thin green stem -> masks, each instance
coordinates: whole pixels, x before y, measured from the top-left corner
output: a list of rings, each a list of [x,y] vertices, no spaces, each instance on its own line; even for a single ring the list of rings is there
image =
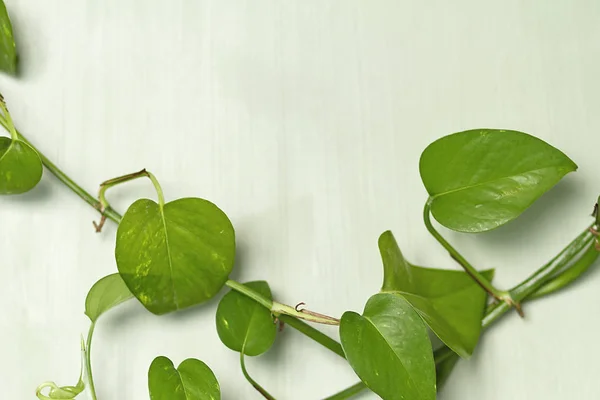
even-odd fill
[[[328,325],[340,325],[340,320],[336,318],[304,309],[300,309],[299,306],[293,307],[283,304],[277,302],[273,302],[273,306],[271,307],[271,311],[275,316],[286,315],[313,322]]]
[[[270,400],[277,400],[267,391],[251,377],[247,371],[245,364],[244,354],[245,348],[245,341],[240,354],[240,364],[243,374],[246,379],[265,399]]]
[[[513,302],[509,292],[500,290],[496,288],[474,267],[434,228],[430,218],[432,198],[429,198],[425,205],[423,213],[423,220],[428,230],[431,234],[449,253],[452,258],[459,263],[470,276],[487,292],[496,299],[501,300],[508,304],[517,306],[518,310],[518,304]]]
[[[345,354],[340,343],[330,337],[319,330],[304,322],[295,317],[283,314],[279,316],[279,320],[300,332],[331,351],[343,358],[345,358]]]
[[[108,202],[106,198],[106,191],[112,187],[129,181],[143,177],[149,177],[148,172],[144,169],[137,172],[124,175],[119,177],[113,178],[101,183],[98,198],[101,204],[104,209],[110,208],[110,204]]]
[[[264,307],[270,310],[273,304],[272,300],[264,296],[258,292],[236,281],[232,280],[229,280],[224,284],[233,290],[234,290],[248,297],[262,305]]]
[[[561,272],[542,285],[538,290],[528,297],[528,299],[535,299],[546,296],[564,288],[577,279],[591,267],[598,258],[600,254],[593,244],[590,244],[587,250],[585,250],[583,256],[569,268]]]
[[[280,317],[282,315],[287,315],[298,318],[317,323],[331,325],[339,325],[339,320],[325,315],[306,310],[299,310],[296,306],[296,308],[273,301],[250,288],[242,284],[232,280],[228,280],[225,284],[232,289],[243,294],[248,297],[256,301],[260,304],[269,309],[275,317]]]
[[[97,400],[93,378],[91,360],[92,340],[93,334],[95,327],[95,322],[92,322],[89,329],[87,338],[86,347],[87,348],[86,353],[86,367],[88,382],[88,386],[90,395],[93,400]]]
[[[576,257],[588,246],[594,241],[593,235],[588,227],[556,256],[546,264],[536,271],[528,278],[510,291],[513,294],[515,301],[520,302],[525,300],[534,293],[547,282],[558,272],[567,267],[571,262],[575,261]],[[507,303],[499,303],[489,307],[485,315],[482,323],[483,327],[489,326],[511,308]]]
[[[152,182],[157,193],[158,198],[158,202],[161,208],[164,206],[165,202],[164,194],[163,193],[162,188],[155,176],[150,172],[146,172],[148,176]]]

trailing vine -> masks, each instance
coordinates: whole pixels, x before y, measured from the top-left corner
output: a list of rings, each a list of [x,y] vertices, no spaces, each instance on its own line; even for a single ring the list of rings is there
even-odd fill
[[[428,194],[423,211],[424,226],[461,268],[445,270],[413,265],[404,257],[391,231],[383,232],[377,240],[383,268],[381,290],[366,300],[363,312],[348,311],[339,317],[306,309],[303,303],[288,305],[274,300],[266,280],[242,283],[230,279],[236,257],[236,236],[234,226],[225,212],[208,200],[191,196],[167,202],[157,176],[145,169],[101,182],[97,196],[90,194],[61,170],[17,130],[4,99],[0,97],[0,123],[8,134],[0,138],[0,195],[20,195],[34,188],[42,180],[43,167],[100,214],[93,226],[98,233],[108,221],[118,224],[115,242],[115,272],[95,282],[85,300],[85,314],[91,322],[86,338],[81,340],[81,374],[74,386],[61,386],[49,381],[41,384],[36,391],[38,399],[73,399],[85,392],[94,400],[98,398],[92,370],[92,339],[100,317],[126,301],[139,301],[149,313],[161,315],[200,305],[230,288],[219,302],[215,316],[217,334],[226,347],[238,353],[242,374],[263,398],[275,399],[274,394],[250,376],[244,358],[260,356],[271,348],[284,324],[347,360],[361,381],[326,398],[330,400],[348,399],[367,389],[387,400],[431,400],[447,380],[459,358],[468,359],[476,349],[481,334],[512,308],[524,317],[525,303],[561,290],[583,275],[598,258],[600,217],[597,202],[589,225],[552,259],[510,290],[493,285],[494,270],[479,270],[452,246],[433,224],[431,216],[442,226],[458,232],[479,233],[495,229],[514,220],[567,174],[576,170],[578,166],[560,150],[526,133],[511,130],[477,129],[455,133],[436,140],[423,151],[418,168]],[[177,366],[165,356],[157,356],[148,369],[148,387],[151,400],[188,400],[221,399],[218,378],[204,362],[190,357]],[[108,191],[137,179],[147,179],[156,192],[156,200],[138,199],[122,215],[110,205]],[[0,69],[13,75],[17,69],[16,48],[6,7],[0,0],[0,22],[4,28],[0,42]],[[315,324],[339,325],[339,342],[316,329]],[[432,331],[444,344],[434,350],[428,334]]]

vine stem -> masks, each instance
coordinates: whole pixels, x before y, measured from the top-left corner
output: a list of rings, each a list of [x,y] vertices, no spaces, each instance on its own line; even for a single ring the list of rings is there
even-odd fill
[[[430,197],[426,202],[423,213],[423,217],[426,227],[431,234],[448,252],[453,259],[459,263],[471,278],[493,297],[507,305],[510,309],[513,305],[521,317],[524,316],[519,302],[514,300],[511,295],[510,291],[503,291],[496,288],[451,245],[435,228],[432,223],[430,218],[431,210],[431,206],[433,199]]]
[[[100,201],[78,185],[41,152],[17,130],[18,139],[26,143],[36,151],[45,167],[49,171],[62,183],[88,204],[100,212],[101,208],[101,204]],[[118,224],[122,218],[120,214],[109,208],[100,213]],[[0,117],[0,123],[5,129],[10,130],[9,125],[4,117]]]
[[[243,374],[246,379],[265,399],[270,400],[276,400],[272,395],[257,382],[250,376],[246,369],[244,353],[245,353],[246,341],[244,341],[240,355],[240,364]]]
[[[91,353],[92,339],[95,327],[95,322],[92,322],[89,329],[87,338],[86,347],[86,368],[89,392],[92,400],[97,400],[93,378],[91,360]]]
[[[232,289],[256,301],[263,306],[271,311],[274,316],[279,318],[283,315],[287,315],[293,317],[317,323],[329,325],[339,325],[340,321],[338,319],[325,315],[306,310],[302,310],[283,304],[271,300],[250,288],[238,282],[229,279],[225,284]]]

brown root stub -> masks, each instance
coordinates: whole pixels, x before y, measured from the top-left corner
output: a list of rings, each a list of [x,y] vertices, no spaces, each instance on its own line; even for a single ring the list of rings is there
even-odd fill
[[[94,221],[93,220],[93,225],[95,228],[96,233],[100,233],[105,223],[107,218],[106,217],[104,214],[102,214],[99,222],[98,223]]]

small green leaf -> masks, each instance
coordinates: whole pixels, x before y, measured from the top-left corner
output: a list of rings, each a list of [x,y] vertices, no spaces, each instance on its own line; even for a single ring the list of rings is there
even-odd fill
[[[151,400],[220,400],[220,386],[215,376],[209,367],[201,361],[196,359],[187,359],[181,363],[177,369],[169,359],[165,357],[157,357],[151,364],[148,374],[150,396]]]
[[[577,165],[562,152],[539,139],[521,132],[506,130],[478,129],[453,134],[442,138],[429,145],[420,156],[420,172],[422,180],[430,196],[432,214],[439,223],[450,229],[463,232],[482,232],[496,228],[516,218],[538,198],[556,184],[564,175],[577,169]]]
[[[447,345],[462,357],[467,358],[473,353],[480,336],[482,319],[485,311],[487,295],[467,274],[461,271],[442,270],[414,266],[407,262],[403,256],[391,231],[386,231],[379,237],[379,247],[384,267],[384,280],[381,292],[393,292],[403,296],[415,309],[435,334]],[[493,277],[493,271],[483,271],[484,277],[490,281]]]
[[[105,312],[127,300],[133,297],[133,296],[118,273],[104,277],[94,284],[88,293],[86,300],[85,314],[89,317],[92,322],[96,322],[99,317]]]
[[[0,27],[2,31],[0,39],[0,70],[14,75],[17,71],[17,60],[16,45],[14,39],[12,25],[4,1],[0,0]]]
[[[413,308],[403,297],[390,293],[381,293],[371,297],[367,303],[362,316],[353,312],[343,313],[340,326],[340,335],[343,348],[349,363],[360,378],[370,389],[386,400],[432,400],[436,399],[435,370],[432,349],[425,324]]]
[[[238,352],[244,351],[244,355],[257,356],[267,351],[274,342],[276,334],[276,326],[270,311],[255,301],[237,292],[232,290],[221,299],[217,309],[216,316],[217,332],[222,342],[229,348]],[[244,284],[265,297],[272,299],[270,288],[266,281],[257,281]]]
[[[233,226],[223,211],[211,202],[197,198],[185,198],[168,203],[163,206],[147,199],[141,199],[132,204],[124,216],[118,228],[115,254],[119,272],[129,289],[149,311],[155,314],[163,314],[201,303],[213,297],[224,285],[233,267],[235,254],[235,236]]]
[[[7,195],[24,193],[34,188],[41,179],[43,170],[42,163],[38,154],[33,148],[24,142],[19,140],[15,140],[5,137],[0,137],[0,194]]]

